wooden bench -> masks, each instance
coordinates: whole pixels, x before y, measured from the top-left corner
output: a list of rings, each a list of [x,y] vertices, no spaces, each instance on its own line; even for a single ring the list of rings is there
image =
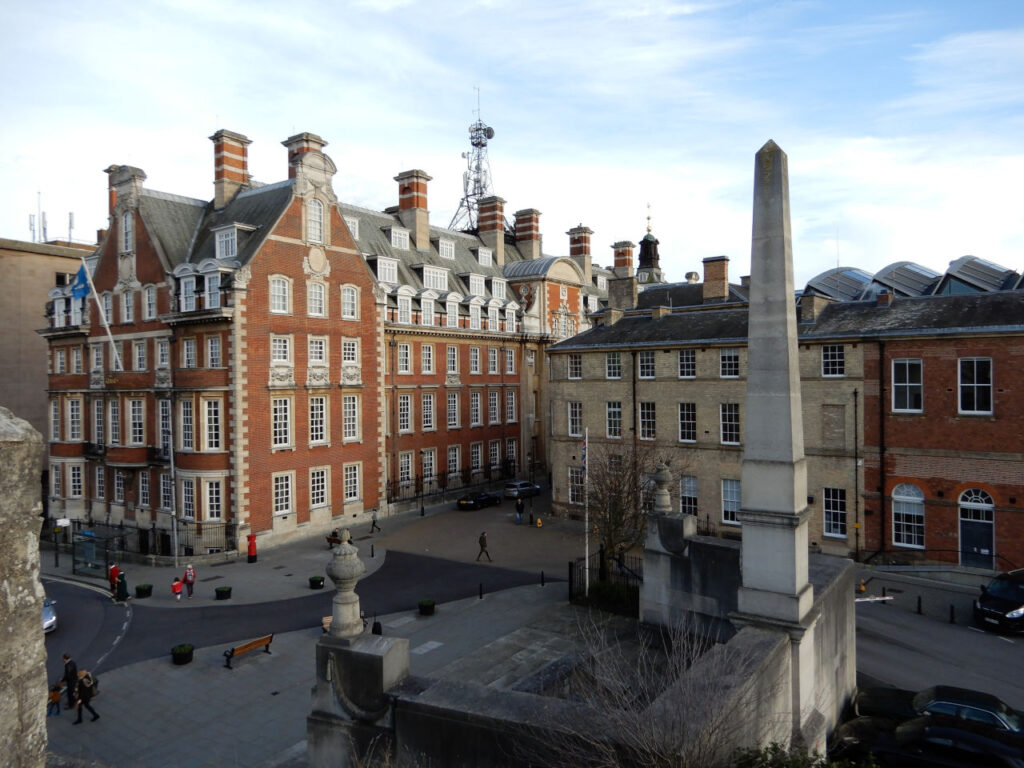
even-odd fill
[[[327,535],[325,536],[329,549],[341,544],[342,540],[340,536]]]
[[[253,640],[238,646],[231,648],[224,652],[227,668],[232,669],[231,664],[231,659],[243,654],[257,649],[263,647],[265,653],[271,654],[270,645],[273,639],[273,633]]]

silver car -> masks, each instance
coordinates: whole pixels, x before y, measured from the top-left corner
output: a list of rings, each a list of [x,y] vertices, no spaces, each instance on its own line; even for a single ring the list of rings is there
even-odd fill
[[[44,598],[42,613],[42,624],[44,633],[48,633],[54,631],[57,627],[57,613],[55,608],[56,602],[48,598]]]

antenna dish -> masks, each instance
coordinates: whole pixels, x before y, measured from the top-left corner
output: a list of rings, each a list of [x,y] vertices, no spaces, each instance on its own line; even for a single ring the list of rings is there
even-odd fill
[[[467,161],[467,167],[463,174],[463,183],[464,193],[458,209],[447,228],[457,231],[476,231],[478,225],[479,203],[481,199],[493,194],[491,190],[490,168],[487,150],[487,142],[495,136],[495,130],[478,118],[469,128],[471,151],[462,153],[462,158]],[[509,230],[508,222],[504,222],[505,229]]]
[[[489,140],[494,138],[495,132],[492,127],[489,126],[485,128],[484,133],[485,137]]]

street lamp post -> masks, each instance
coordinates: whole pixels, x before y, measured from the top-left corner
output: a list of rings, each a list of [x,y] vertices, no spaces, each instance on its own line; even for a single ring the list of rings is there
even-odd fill
[[[420,484],[420,516],[424,518],[425,514],[424,498],[426,477],[423,464],[423,460],[426,452],[425,449],[421,449],[420,452],[421,461]]]

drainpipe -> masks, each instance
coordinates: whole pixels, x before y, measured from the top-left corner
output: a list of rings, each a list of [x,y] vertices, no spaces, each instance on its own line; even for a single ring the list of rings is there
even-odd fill
[[[860,533],[861,523],[860,496],[859,445],[859,408],[858,391],[855,387],[853,391],[854,425],[854,453],[853,472],[855,516],[855,561],[860,561]]]
[[[883,553],[886,549],[886,527],[885,523],[886,515],[886,506],[884,490],[887,484],[886,471],[886,441],[885,437],[886,419],[886,389],[885,385],[887,364],[885,356],[885,343],[881,339],[878,343],[879,353],[879,383],[880,381],[878,410],[879,428],[879,459],[880,463],[879,516],[880,523],[879,528],[879,551]]]

